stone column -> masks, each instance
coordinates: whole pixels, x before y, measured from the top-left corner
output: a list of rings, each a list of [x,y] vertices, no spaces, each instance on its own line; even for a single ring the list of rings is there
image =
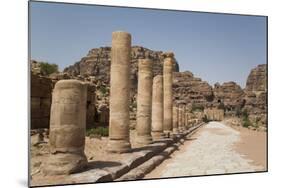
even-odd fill
[[[182,111],[182,121],[183,127],[182,125],[184,131],[185,129],[186,131],[186,108],[187,107],[183,106]]]
[[[129,136],[129,113],[130,91],[130,68],[131,46],[131,34],[124,32],[118,31],[112,33],[111,63],[110,80],[110,109],[109,132],[109,139],[107,149],[110,152],[117,152],[119,153],[128,151],[131,147]]]
[[[173,118],[172,113],[173,115],[172,94],[172,90],[173,72],[173,53],[166,53],[166,57],[163,64],[163,81],[164,99],[163,97],[164,103],[164,120],[163,129],[165,133],[168,133],[172,131]]]
[[[86,110],[87,90],[87,86],[79,81],[75,80],[62,80],[57,82],[53,91],[51,110],[50,119],[50,132],[49,137],[50,151],[50,155],[45,162],[42,169],[44,174],[49,175],[59,175],[68,174],[80,171],[87,166],[87,159],[84,153],[85,141],[86,119]]]
[[[178,134],[179,133],[178,130],[179,132],[178,127],[178,123],[179,109],[175,104],[173,107],[173,132],[174,134]]]
[[[152,133],[153,140],[158,140],[164,138],[163,127],[163,77],[162,75],[158,75],[154,77],[153,82],[153,88],[152,107],[152,122],[151,120],[152,126]]]
[[[152,89],[153,75],[152,68],[153,62],[149,59],[140,59],[138,65],[138,85],[137,106],[137,122],[136,131],[137,133],[136,142],[138,146],[144,146],[149,144],[152,143],[151,128],[151,123],[152,93]]]
[[[188,120],[189,120],[188,116],[188,112],[185,112],[185,126],[187,130],[189,127],[189,125]]]
[[[182,116],[183,114],[182,115],[183,110],[182,109],[182,105],[179,105],[179,110],[178,114],[179,112],[178,117],[178,128],[181,133],[183,130]]]

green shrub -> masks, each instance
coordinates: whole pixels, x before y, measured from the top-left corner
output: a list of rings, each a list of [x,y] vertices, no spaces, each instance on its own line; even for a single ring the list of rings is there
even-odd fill
[[[95,128],[91,128],[86,130],[86,136],[108,136],[109,132],[109,128],[107,127],[99,127]]]
[[[202,119],[203,122],[208,123],[210,121],[205,114],[204,117]]]
[[[200,111],[204,111],[204,106],[199,104],[192,104],[192,107],[191,112]]]
[[[243,118],[243,122],[242,126],[248,128],[250,126],[252,126],[250,120],[247,118]]]
[[[40,62],[40,66],[41,72],[43,75],[49,75],[53,73],[58,72],[58,65],[56,64],[51,64],[47,62]]]
[[[249,115],[248,114],[247,110],[245,109],[243,110],[241,116],[242,114],[242,118],[248,118]]]
[[[252,126],[252,124],[249,119],[249,116],[247,110],[243,110],[242,113],[242,123],[243,127],[249,128],[247,127]]]
[[[106,87],[102,85],[102,87],[101,85],[99,89],[100,91],[104,96],[107,92],[107,88]]]

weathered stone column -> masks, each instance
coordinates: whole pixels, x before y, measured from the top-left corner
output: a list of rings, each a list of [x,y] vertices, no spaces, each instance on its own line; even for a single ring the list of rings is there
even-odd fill
[[[111,63],[110,80],[110,105],[109,140],[107,150],[111,152],[119,152],[119,153],[128,151],[131,147],[129,136],[129,118],[130,86],[130,68],[131,46],[131,34],[124,32],[118,31],[112,33]]]
[[[183,130],[183,124],[182,120],[183,112],[182,105],[179,105],[179,110],[178,114],[179,112],[178,119],[178,128],[181,133]]]
[[[144,146],[149,144],[152,143],[151,128],[151,121],[152,99],[152,91],[153,75],[152,68],[153,62],[149,59],[140,59],[138,65],[138,85],[137,106],[137,123],[136,130],[137,134],[136,141],[138,146]]]
[[[186,108],[184,105],[182,108],[182,121],[183,127],[182,125],[184,131],[185,129],[186,131]]]
[[[188,129],[189,127],[189,125],[188,120],[189,120],[188,116],[188,112],[185,112],[185,128]]]
[[[164,120],[163,129],[165,133],[168,133],[172,131],[173,118],[172,113],[173,115],[172,94],[172,90],[173,72],[173,53],[166,53],[166,57],[163,64],[163,81],[164,99],[163,97],[164,103]]]
[[[49,137],[50,151],[50,155],[45,163],[43,163],[43,173],[49,175],[55,175],[68,174],[80,171],[87,165],[87,161],[86,157],[84,153],[85,141],[86,119],[86,110],[87,90],[87,86],[79,81],[75,80],[62,80],[57,82],[53,91],[50,120],[50,132]]]
[[[179,132],[178,127],[178,123],[179,109],[175,104],[173,107],[173,132],[174,134],[178,134]]]
[[[151,120],[152,126],[152,130],[151,135],[152,133],[153,140],[158,140],[164,138],[163,127],[163,77],[162,75],[158,75],[154,77],[153,82],[153,89],[152,94],[153,92],[152,103],[152,122]]]

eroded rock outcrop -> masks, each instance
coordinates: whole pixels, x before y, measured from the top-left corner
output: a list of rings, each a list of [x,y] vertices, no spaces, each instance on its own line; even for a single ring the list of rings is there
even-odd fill
[[[256,68],[252,69],[247,79],[245,91],[251,91],[256,93],[257,92],[267,92],[267,65],[265,64],[260,64],[262,65],[258,65]]]
[[[85,77],[90,76],[94,76],[98,80],[100,80],[108,84],[110,79],[110,75],[111,51],[111,47],[102,47],[100,48],[94,48],[89,51],[88,54],[75,64],[65,68],[63,72],[67,73],[73,76],[77,76],[80,75]],[[164,52],[160,51],[155,51],[139,46],[133,46],[131,50],[131,75],[130,75],[132,83],[131,85],[136,89],[136,86],[138,74],[138,59],[145,59],[147,58],[153,60],[153,72],[154,76],[160,74],[164,71],[162,69],[163,63],[165,56]],[[179,67],[176,62],[174,69],[174,71],[179,72]]]
[[[222,106],[225,110],[227,112],[230,114],[235,114],[237,110],[238,109],[242,108],[243,104],[243,100],[242,98],[244,94],[244,92],[240,86],[236,83],[232,81],[230,82],[226,82],[221,85],[218,83],[217,82],[214,86],[214,93],[215,99],[214,104],[217,106]]]
[[[252,126],[257,127],[264,127],[264,130],[267,125],[267,65],[265,64],[261,64],[263,65],[258,65],[256,68],[252,69],[248,77],[246,85],[245,92],[244,100],[245,104],[243,110],[244,110],[248,113],[250,121]]]
[[[96,102],[98,107],[102,104],[106,104],[108,107],[109,101],[109,89],[110,75],[111,53],[111,47],[101,47],[99,48],[94,48],[89,51],[87,55],[73,65],[65,68],[62,75],[68,75],[72,78],[75,78],[84,81],[88,81],[96,85],[96,95],[97,93]],[[153,62],[153,66],[152,68],[153,72],[153,76],[159,75],[163,75],[163,64],[165,57],[168,55],[161,51],[154,51],[144,47],[140,46],[132,46],[131,51],[130,76],[130,85],[131,89],[130,96],[131,100],[130,105],[130,115],[133,126],[136,119],[136,104],[138,76],[138,59],[151,59]],[[172,59],[177,63],[174,64],[173,71],[178,72],[179,68],[178,64],[175,58]]]
[[[187,71],[183,72],[174,72],[173,85],[173,100],[181,104],[185,104],[188,106],[188,110],[192,110],[192,105],[202,106],[206,106],[213,101],[213,93],[212,88],[206,81],[202,81],[201,78],[197,78],[193,76],[193,75],[190,71]]]

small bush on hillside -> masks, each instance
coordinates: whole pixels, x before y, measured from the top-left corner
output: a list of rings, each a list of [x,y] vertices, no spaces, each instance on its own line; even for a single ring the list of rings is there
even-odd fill
[[[242,126],[247,128],[251,126],[251,123],[249,119],[247,118],[243,118],[243,122]]]
[[[100,86],[99,91],[100,89],[100,91],[104,96],[107,92],[107,88],[104,86]]]
[[[204,117],[202,119],[203,122],[208,123],[210,121],[205,114]]]
[[[86,136],[108,136],[109,134],[109,128],[107,127],[99,127],[95,128],[91,128],[86,130]]]
[[[192,104],[192,107],[191,112],[200,111],[204,111],[204,106],[199,104]]]
[[[49,75],[53,73],[58,72],[58,65],[56,64],[51,64],[47,62],[40,62],[40,66],[41,72],[43,75]]]
[[[242,115],[242,126],[248,128],[250,126],[252,126],[252,124],[249,119],[249,116],[247,110],[243,110]]]

